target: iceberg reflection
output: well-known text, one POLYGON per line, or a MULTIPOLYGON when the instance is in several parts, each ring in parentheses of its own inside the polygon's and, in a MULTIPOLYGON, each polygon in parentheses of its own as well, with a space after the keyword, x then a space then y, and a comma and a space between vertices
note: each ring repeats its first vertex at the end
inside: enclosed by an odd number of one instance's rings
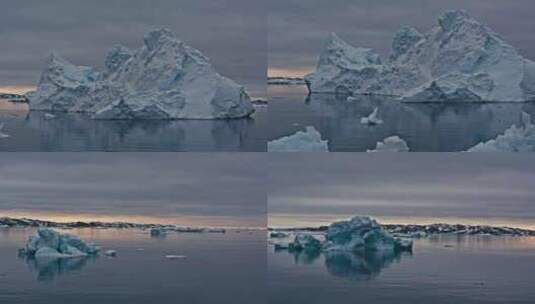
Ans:
POLYGON ((369 280, 374 278, 380 274, 382 270, 399 261, 404 257, 413 255, 409 252, 387 251, 365 251, 363 252, 329 252, 325 253, 325 266, 330 274, 337 277, 347 278, 353 280, 369 280))
POLYGON ((31 271, 36 274, 37 281, 51 281, 62 275, 73 274, 80 271, 90 263, 94 262, 99 257, 93 256, 85 256, 83 257, 61 258, 56 258, 40 257, 42 258, 31 257, 27 258, 23 257, 31 271))
MULTIPOLYGON (((295 264, 302 265, 310 265, 319 260, 323 255, 324 265, 330 275, 347 279, 360 281, 373 279, 379 275, 386 268, 396 263, 399 263, 403 258, 412 257, 412 252, 408 251, 375 251, 366 250, 359 252, 337 251, 296 251, 290 252, 295 264)), ((288 253, 288 250, 282 249, 276 249, 274 253, 288 253)))
POLYGON ((0 142, 0 150, 15 151, 122 151, 237 151, 245 150, 250 151, 265 151, 265 143, 254 119, 249 118, 224 120, 134 120, 130 121, 116 120, 94 120, 84 114, 54 112, 54 118, 49 118, 44 111, 31 111, 24 117, 12 117, 5 119, 6 127, 12 134, 11 141, 0 142))

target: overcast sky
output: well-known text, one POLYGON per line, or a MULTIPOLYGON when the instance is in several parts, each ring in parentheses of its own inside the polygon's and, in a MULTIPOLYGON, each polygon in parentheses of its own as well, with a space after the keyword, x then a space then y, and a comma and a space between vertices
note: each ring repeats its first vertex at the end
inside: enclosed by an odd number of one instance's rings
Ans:
POLYGON ((218 71, 244 85, 256 94, 261 94, 264 88, 267 59, 267 13, 264 0, 92 0, 22 0, 18 1, 3 1, 0 14, 0 87, 5 86, 36 84, 50 50, 56 50, 74 64, 102 67, 106 53, 114 45, 120 43, 132 48, 141 47, 143 34, 156 27, 167 27, 176 33, 183 41, 200 50, 210 58, 218 71))
POLYGON ((107 218, 120 217, 125 220, 142 218, 160 222, 204 226, 265 226, 266 216, 265 168, 260 160, 263 154, 246 153, 53 153, 1 153, 0 158, 0 215, 15 215, 31 217, 49 217, 71 219, 81 218, 87 221, 96 217, 107 218))
POLYGON ((419 222, 438 219, 450 222, 466 221, 476 219, 482 223, 503 223, 517 226, 529 224, 535 230, 535 154, 488 154, 442 153, 380 154, 352 153, 318 154, 310 153, 285 155, 271 153, 269 164, 269 185, 268 208, 270 225, 289 226, 329 222, 334 219, 347 218, 355 214, 370 215, 393 222, 419 222))
POLYGON ((330 32, 335 32, 343 39, 354 46, 374 48, 384 56, 389 54, 392 37, 402 25, 412 25, 424 33, 436 24, 436 19, 443 11, 451 9, 464 9, 499 33, 525 56, 535 60, 535 43, 533 37, 533 29, 535 25, 535 2, 531 0, 516 0, 512 1, 494 0, 373 0, 270 0, 268 21, 269 33, 269 59, 270 75, 285 74, 302 75, 315 67, 317 57, 330 32))

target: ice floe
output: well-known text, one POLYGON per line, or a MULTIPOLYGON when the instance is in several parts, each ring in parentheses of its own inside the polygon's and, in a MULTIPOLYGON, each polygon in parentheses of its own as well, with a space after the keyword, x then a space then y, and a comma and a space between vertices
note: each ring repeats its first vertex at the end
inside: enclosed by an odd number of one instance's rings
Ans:
POLYGON ((299 131, 292 135, 287 136, 274 140, 268 142, 268 152, 328 152, 328 142, 321 139, 321 135, 314 127, 308 126, 305 131, 299 131))
POLYGON ((367 150, 367 152, 409 152, 409 148, 406 142, 398 136, 391 136, 386 138, 382 141, 377 143, 376 148, 373 150, 367 150))

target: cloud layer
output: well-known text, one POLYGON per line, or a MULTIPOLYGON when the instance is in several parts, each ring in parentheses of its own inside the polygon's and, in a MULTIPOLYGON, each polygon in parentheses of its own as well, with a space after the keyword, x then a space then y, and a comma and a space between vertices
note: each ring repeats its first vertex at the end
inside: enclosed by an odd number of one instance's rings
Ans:
POLYGON ((0 212, 23 212, 29 215, 43 213, 72 215, 81 214, 88 214, 106 217, 115 216, 160 218, 168 222, 179 222, 181 218, 199 218, 199 224, 220 224, 238 226, 264 226, 266 217, 265 169, 260 162, 261 154, 211 153, 58 153, 2 153, 0 160, 0 212))
POLYGON ((535 157, 531 155, 509 154, 456 154, 434 153, 394 154, 337 153, 324 155, 313 154, 301 155, 270 155, 268 209, 270 219, 280 217, 294 218, 310 216, 335 215, 342 218, 357 214, 365 214, 384 217, 459 218, 482 218, 527 221, 535 222, 535 157))
POLYGON ((157 0, 153 1, 133 0, 98 0, 94 1, 68 0, 41 1, 36 0, 2 2, 0 16, 0 86, 35 84, 38 80, 46 58, 50 51, 55 50, 75 64, 102 67, 106 52, 114 45, 119 43, 134 48, 139 47, 146 32, 156 27, 168 27, 184 41, 201 51, 210 58, 219 72, 245 85, 255 93, 261 94, 264 90, 267 59, 267 12, 263 0, 157 0))

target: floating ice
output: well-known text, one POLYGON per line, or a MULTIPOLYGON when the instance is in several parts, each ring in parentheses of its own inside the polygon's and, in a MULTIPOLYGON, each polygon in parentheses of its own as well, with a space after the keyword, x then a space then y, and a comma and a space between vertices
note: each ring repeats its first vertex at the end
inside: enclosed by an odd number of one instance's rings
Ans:
POLYGON ((270 237, 271 238, 283 238, 288 237, 288 234, 280 231, 272 231, 272 233, 271 231, 269 235, 270 237))
POLYGON ((166 255, 165 258, 168 259, 184 259, 187 257, 184 255, 166 255))
POLYGON ((361 118, 361 124, 372 125, 382 124, 383 122, 382 120, 377 117, 378 113, 378 108, 376 107, 369 116, 361 118))
POLYGON ((409 148, 406 142, 398 136, 392 136, 385 138, 382 142, 378 142, 376 146, 375 150, 367 150, 367 152, 409 152, 409 148))
POLYGON ((272 141, 268 141, 268 152, 328 152, 328 142, 321 139, 321 135, 314 127, 310 126, 306 127, 306 131, 299 131, 292 135, 283 137, 272 141))
POLYGON ((412 239, 396 238, 383 229, 374 219, 366 216, 356 216, 348 221, 342 221, 331 224, 328 228, 326 236, 327 241, 324 246, 325 251, 360 251, 364 250, 379 251, 387 251, 408 250, 412 250, 412 239))
POLYGON ((98 72, 89 67, 75 66, 56 54, 52 54, 47 67, 42 74, 37 90, 28 95, 31 110, 82 112, 90 113, 94 119, 221 119, 247 117, 254 112, 250 99, 243 87, 217 73, 211 65, 208 59, 197 50, 187 45, 165 28, 149 32, 144 38, 144 45, 135 52, 119 45, 110 51, 105 61, 106 71, 98 72))
POLYGON ((5 138, 6 138, 10 137, 11 136, 7 134, 2 132, 2 131, 4 127, 4 123, 0 123, 0 139, 5 138))
POLYGON ((320 241, 313 236, 309 234, 302 233, 298 233, 295 237, 293 242, 288 244, 288 249, 291 251, 297 251, 297 252, 301 251, 313 253, 313 252, 317 252, 321 251, 322 245, 320 241))
POLYGON ((45 228, 39 228, 36 235, 29 237, 25 247, 19 250, 19 254, 26 257, 45 258, 66 258, 87 256, 99 254, 100 248, 91 243, 87 243, 75 236, 68 234, 61 234, 51 229, 45 228))
POLYGON ((44 118, 48 120, 49 119, 54 119, 55 117, 56 116, 50 113, 45 113, 44 116, 44 118))
POLYGON ((521 117, 522 121, 522 125, 518 127, 514 125, 505 131, 503 135, 500 135, 495 139, 490 140, 486 142, 480 143, 468 150, 468 152, 535 152, 535 126, 531 122, 531 118, 528 113, 522 112, 521 117))
POLYGON ((117 255, 117 251, 115 250, 113 250, 109 249, 111 250, 106 250, 105 253, 105 255, 111 257, 116 257, 117 255))
POLYGON ((167 230, 160 228, 154 228, 150 229, 150 235, 153 237, 165 237, 167 234, 167 230))
POLYGON ((499 101, 517 102, 535 100, 535 63, 522 57, 513 46, 504 41, 502 37, 461 10, 445 12, 438 20, 438 25, 425 34, 421 34, 415 28, 403 27, 397 32, 393 40, 391 54, 386 62, 382 62, 379 55, 371 49, 357 48, 349 45, 333 33, 319 58, 315 72, 304 77, 310 93, 326 93, 380 95, 390 95, 406 102, 459 102, 499 101))

